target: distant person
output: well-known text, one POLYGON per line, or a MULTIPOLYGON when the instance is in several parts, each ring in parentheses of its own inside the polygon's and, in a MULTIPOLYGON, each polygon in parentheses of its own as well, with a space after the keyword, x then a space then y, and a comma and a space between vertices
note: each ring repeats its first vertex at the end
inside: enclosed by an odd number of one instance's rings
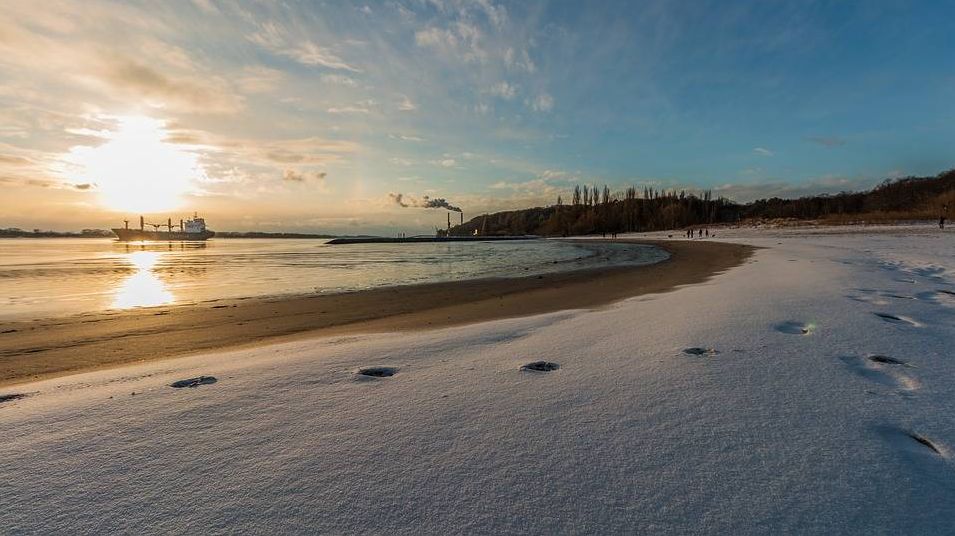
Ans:
POLYGON ((705 228, 705 233, 706 237, 709 237, 708 227, 706 230, 705 228))
POLYGON ((944 214, 940 216, 939 221, 939 228, 944 231, 944 227, 946 218, 944 214))

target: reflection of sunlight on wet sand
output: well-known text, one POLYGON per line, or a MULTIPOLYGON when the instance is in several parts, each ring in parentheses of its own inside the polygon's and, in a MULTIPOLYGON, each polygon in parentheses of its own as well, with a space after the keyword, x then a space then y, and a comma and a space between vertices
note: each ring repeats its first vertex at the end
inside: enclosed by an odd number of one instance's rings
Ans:
POLYGON ((172 293, 167 290, 165 284, 151 271, 161 257, 162 253, 149 251, 135 251, 125 257, 137 270, 135 274, 128 277, 117 290, 113 304, 113 308, 130 308, 162 305, 172 303, 174 299, 172 293))

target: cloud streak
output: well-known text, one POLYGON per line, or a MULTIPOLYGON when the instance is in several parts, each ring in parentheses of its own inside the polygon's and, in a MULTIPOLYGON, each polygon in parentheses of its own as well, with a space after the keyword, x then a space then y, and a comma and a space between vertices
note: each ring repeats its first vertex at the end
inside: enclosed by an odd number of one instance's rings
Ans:
POLYGON ((344 70, 359 73, 361 70, 345 62, 331 49, 319 45, 308 39, 296 39, 287 28, 274 21, 270 21, 261 24, 258 30, 247 37, 250 41, 277 55, 286 57, 307 66, 318 66, 338 70, 344 70))

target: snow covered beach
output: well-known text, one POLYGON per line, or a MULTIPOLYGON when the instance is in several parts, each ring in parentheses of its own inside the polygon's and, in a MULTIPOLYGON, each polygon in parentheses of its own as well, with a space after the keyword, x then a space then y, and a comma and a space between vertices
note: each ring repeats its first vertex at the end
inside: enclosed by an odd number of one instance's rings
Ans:
POLYGON ((704 283, 625 300, 599 310, 573 310, 423 332, 335 337, 162 361, 20 385, 15 390, 31 396, 0 403, 0 524, 7 533, 93 532, 162 533, 205 532, 420 533, 851 533, 945 533, 955 522, 955 358, 955 238, 926 227, 719 230, 715 239, 762 246, 748 262, 704 283), (205 375, 219 381, 176 390, 169 383, 205 375), (366 377, 355 373, 364 366, 394 367, 391 377, 366 377), (560 365, 552 372, 521 371, 521 366, 541 359, 560 365))

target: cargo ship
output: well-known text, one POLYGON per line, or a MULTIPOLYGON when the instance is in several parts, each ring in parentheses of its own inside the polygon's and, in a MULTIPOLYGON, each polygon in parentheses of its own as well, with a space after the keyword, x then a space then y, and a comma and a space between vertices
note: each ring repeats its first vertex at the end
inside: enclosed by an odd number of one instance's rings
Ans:
POLYGON ((112 228, 113 233, 122 241, 200 241, 209 239, 216 234, 212 231, 207 229, 204 219, 195 214, 192 219, 179 221, 179 225, 174 227, 171 218, 164 224, 147 223, 141 215, 138 229, 129 229, 129 220, 124 220, 125 228, 112 228), (153 228, 150 230, 146 230, 147 225, 153 228))

